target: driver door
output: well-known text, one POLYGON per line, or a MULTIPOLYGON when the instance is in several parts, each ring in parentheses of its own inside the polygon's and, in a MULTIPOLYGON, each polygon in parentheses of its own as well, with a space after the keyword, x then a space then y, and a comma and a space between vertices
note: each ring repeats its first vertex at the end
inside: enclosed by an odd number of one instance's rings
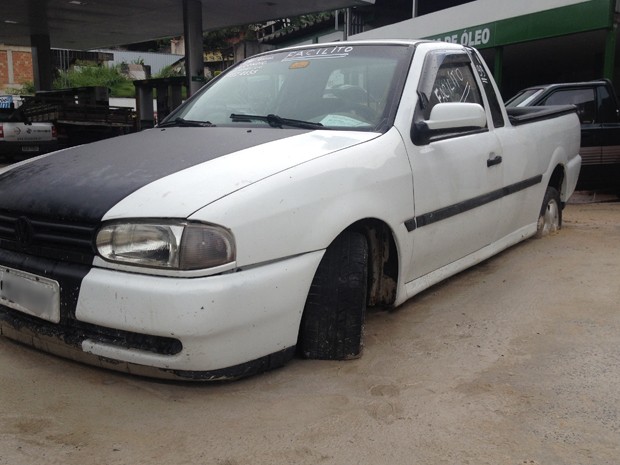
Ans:
POLYGON ((415 113, 411 138, 406 140, 407 149, 413 173, 415 217, 406 223, 413 243, 412 263, 409 281, 435 271, 469 255, 492 243, 496 239, 498 227, 498 217, 501 213, 500 198, 496 198, 503 182, 502 148, 487 118, 487 125, 483 128, 465 128, 437 131, 425 140, 417 140, 416 125, 429 119, 433 107, 440 103, 473 103, 485 106, 477 74, 468 54, 455 50, 432 51, 425 57, 424 68, 418 90, 419 101, 415 113))

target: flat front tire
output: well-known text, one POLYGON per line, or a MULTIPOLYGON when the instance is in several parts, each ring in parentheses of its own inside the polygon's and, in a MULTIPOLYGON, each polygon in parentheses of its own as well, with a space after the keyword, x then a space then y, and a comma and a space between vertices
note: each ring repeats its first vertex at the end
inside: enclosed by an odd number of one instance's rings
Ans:
POLYGON ((368 247, 366 239, 362 234, 348 231, 341 234, 326 250, 313 280, 303 313, 299 336, 298 347, 302 356, 313 359, 334 359, 341 360, 359 357, 361 353, 364 320, 366 308, 367 287, 368 247))
POLYGON ((559 193, 554 187, 547 187, 540 213, 538 219, 536 237, 540 238, 556 232, 561 228, 562 222, 562 214, 561 201, 559 193))

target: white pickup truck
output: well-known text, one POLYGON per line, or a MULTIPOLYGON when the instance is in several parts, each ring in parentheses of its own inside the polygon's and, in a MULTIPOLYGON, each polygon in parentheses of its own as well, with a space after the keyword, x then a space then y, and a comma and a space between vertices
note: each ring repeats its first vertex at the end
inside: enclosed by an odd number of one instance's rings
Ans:
POLYGON ((573 107, 520 109, 508 114, 488 70, 476 51, 459 45, 422 41, 360 41, 308 46, 274 51, 245 60, 216 78, 154 129, 57 152, 0 171, 0 329, 3 335, 50 352, 117 370, 166 378, 205 380, 237 378, 279 366, 296 354, 307 358, 346 359, 361 355, 366 307, 396 307, 420 291, 525 239, 560 229, 562 207, 574 190, 580 167, 580 124, 573 107))
POLYGON ((58 141, 56 128, 53 123, 47 122, 31 122, 20 116, 19 110, 14 108, 14 102, 16 99, 12 96, 0 96, 0 157, 4 157, 10 159, 31 157, 56 150, 58 147, 58 141))

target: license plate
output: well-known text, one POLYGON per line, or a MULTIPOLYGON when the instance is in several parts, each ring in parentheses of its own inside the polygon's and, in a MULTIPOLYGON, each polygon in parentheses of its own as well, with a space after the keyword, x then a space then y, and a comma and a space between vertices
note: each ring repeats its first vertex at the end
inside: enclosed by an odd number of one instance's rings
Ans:
POLYGON ((60 287, 58 282, 53 280, 10 268, 2 267, 0 270, 0 304, 4 305, 24 313, 56 323, 60 322, 60 287))
POLYGON ((23 151, 21 152, 38 152, 39 150, 39 146, 22 146, 21 150, 23 151))

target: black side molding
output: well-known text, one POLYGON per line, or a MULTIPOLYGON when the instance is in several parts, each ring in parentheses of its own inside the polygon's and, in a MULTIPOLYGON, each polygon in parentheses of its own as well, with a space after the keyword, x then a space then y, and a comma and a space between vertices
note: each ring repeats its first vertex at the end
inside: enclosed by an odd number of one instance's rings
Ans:
POLYGON ((542 182, 542 174, 519 182, 464 201, 459 203, 436 210, 416 217, 408 220, 404 223, 409 233, 416 229, 436 222, 441 221, 465 212, 492 202, 507 196, 526 189, 542 182))

